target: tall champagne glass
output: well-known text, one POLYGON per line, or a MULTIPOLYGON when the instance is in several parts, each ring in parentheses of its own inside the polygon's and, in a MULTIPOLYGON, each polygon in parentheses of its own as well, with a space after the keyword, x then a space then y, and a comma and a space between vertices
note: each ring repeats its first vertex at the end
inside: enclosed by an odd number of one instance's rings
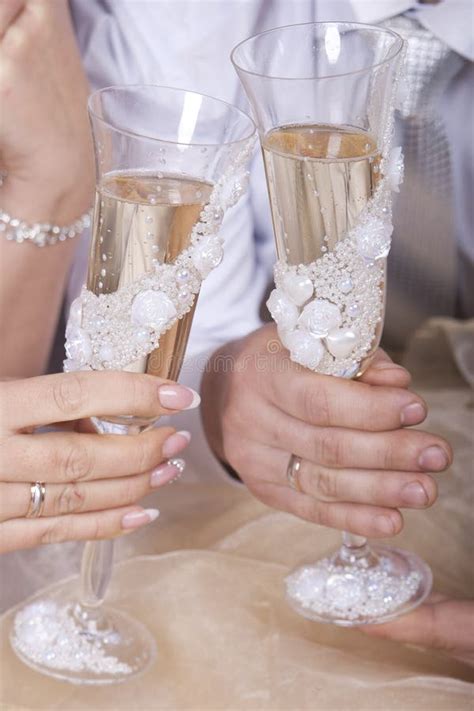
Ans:
MULTIPOLYGON (((96 158, 97 186, 87 284, 72 306, 66 333, 66 371, 111 369, 145 373, 176 380, 181 367, 202 280, 222 260, 223 250, 219 228, 225 212, 243 194, 248 176, 246 164, 254 143, 255 125, 242 111, 224 102, 194 92, 155 86, 116 87, 100 90, 91 96, 89 106, 96 158)), ((61 591, 46 600, 39 598, 18 612, 10 634, 13 648, 23 661, 42 673, 75 683, 104 684, 119 682, 146 669, 155 657, 155 642, 144 625, 118 610, 102 605, 112 571, 113 541, 87 542, 83 556, 80 593, 73 599, 61 591)), ((135 417, 101 417, 99 412, 93 421, 98 433, 136 435, 152 425, 154 421, 135 417)))
MULTIPOLYGON (((400 150, 391 148, 395 99, 404 42, 395 33, 375 27, 336 22, 288 26, 271 30, 246 40, 235 48, 231 56, 256 116, 263 151, 278 257, 275 273, 276 288, 267 301, 283 344, 289 350, 292 360, 319 373, 348 378, 358 378, 368 366, 378 346, 383 326, 386 264, 391 234, 391 190, 398 190, 402 169, 400 150)), ((427 596, 431 586, 431 572, 424 562, 408 551, 380 546, 369 547, 365 538, 344 533, 342 547, 332 556, 299 568, 286 579, 287 599, 300 614, 313 619, 347 626, 386 621, 414 608, 427 596)))

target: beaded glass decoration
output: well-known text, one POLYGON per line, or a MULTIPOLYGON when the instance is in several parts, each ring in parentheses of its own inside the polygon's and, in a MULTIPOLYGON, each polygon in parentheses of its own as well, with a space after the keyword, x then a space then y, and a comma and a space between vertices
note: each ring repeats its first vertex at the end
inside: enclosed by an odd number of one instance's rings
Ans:
POLYGON ((403 175, 403 160, 400 146, 396 147, 383 157, 381 168, 383 176, 373 195, 359 216, 357 224, 335 248, 310 264, 290 266, 283 260, 278 261, 274 270, 276 288, 271 292, 267 305, 276 324, 281 341, 288 350, 293 361, 320 373, 346 377, 355 376, 363 358, 369 353, 374 342, 377 326, 383 320, 385 271, 385 259, 389 253, 393 228, 391 191, 398 191, 403 175))
POLYGON ((155 269, 113 293, 96 295, 84 287, 79 297, 72 303, 66 332, 66 352, 67 358, 64 362, 64 371, 114 369, 121 369, 140 358, 146 356, 158 347, 161 335, 173 326, 175 322, 191 310, 203 280, 223 259, 223 240, 219 231, 225 212, 236 203, 247 188, 249 176, 246 166, 254 145, 254 139, 248 141, 234 162, 215 184, 208 203, 202 211, 199 220, 192 229, 190 246, 182 252, 172 264, 157 264, 155 269))

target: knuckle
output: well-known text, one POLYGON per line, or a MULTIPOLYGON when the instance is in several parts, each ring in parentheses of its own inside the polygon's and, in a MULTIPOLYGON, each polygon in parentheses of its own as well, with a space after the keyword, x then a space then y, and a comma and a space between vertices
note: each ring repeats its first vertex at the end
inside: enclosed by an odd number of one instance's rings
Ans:
POLYGON ((74 513, 77 513, 83 510, 85 499, 85 497, 78 485, 74 483, 69 483, 62 487, 53 505, 54 515, 62 515, 74 513))
POLYGON ((128 387, 131 404, 133 412, 152 411, 157 411, 159 402, 156 386, 152 379, 146 376, 137 376, 133 374, 123 374, 128 387))
POLYGON ((384 438, 383 450, 382 454, 383 468, 387 470, 393 469, 397 469, 397 452, 403 451, 403 443, 400 439, 397 432, 395 437, 390 437, 388 436, 384 438))
POLYGON ((134 467, 136 472, 143 472, 152 468, 163 460, 161 444, 153 436, 153 432, 149 432, 151 436, 147 437, 143 436, 143 439, 138 438, 132 443, 135 448, 135 456, 131 457, 131 461, 136 461, 136 467, 134 467))
POLYGON ((39 537, 39 544, 44 545, 63 542, 69 539, 70 535, 70 526, 66 520, 67 519, 60 518, 56 520, 45 520, 45 525, 39 537))
POLYGON ((95 540, 107 537, 107 533, 106 528, 99 516, 95 516, 90 519, 87 535, 87 539, 95 540))
POLYGON ((329 426, 332 424, 329 400, 325 385, 319 382, 315 379, 314 385, 310 387, 304 387, 303 394, 303 406, 306 420, 310 422, 329 426))
POLYGON ((312 472, 313 489, 315 489, 317 498, 323 501, 334 501, 338 499, 338 488, 339 490, 337 473, 333 470, 329 470, 324 468, 318 467, 312 472))
POLYGON ((148 488, 147 484, 136 477, 131 477, 123 481, 123 487, 120 505, 126 505, 134 503, 142 497, 146 492, 148 488))
POLYGON ((62 471, 63 480, 67 482, 73 482, 90 478, 93 471, 93 463, 89 451, 85 446, 75 443, 69 449, 64 452, 62 464, 63 473, 62 471))
POLYGON ((330 429, 326 430, 322 430, 319 434, 319 438, 316 439, 316 457, 318 462, 323 464, 328 467, 337 467, 342 465, 343 461, 344 449, 342 439, 337 433, 330 429))
POLYGON ((87 391, 83 377, 78 374, 72 373, 65 376, 59 377, 57 383, 53 385, 52 395, 54 402, 59 412, 62 416, 69 417, 77 415, 82 411, 87 402, 87 391))

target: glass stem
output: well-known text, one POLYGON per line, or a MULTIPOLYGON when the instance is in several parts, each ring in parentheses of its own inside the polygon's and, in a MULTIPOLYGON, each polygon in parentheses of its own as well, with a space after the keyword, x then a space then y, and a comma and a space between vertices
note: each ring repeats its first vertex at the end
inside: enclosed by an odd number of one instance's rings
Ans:
MULTIPOLYGON (((90 541, 85 544, 81 565, 80 601, 75 606, 74 615, 84 628, 85 632, 92 635, 105 634, 110 631, 108 623, 103 614, 101 607, 106 594, 113 570, 113 563, 114 541, 106 538, 106 540, 90 541)), ((132 435, 137 434, 141 431, 142 427, 134 425, 127 425, 108 422, 99 418, 91 418, 96 431, 100 434, 109 434, 132 435)))
POLYGON ((96 609, 100 607, 104 599, 112 573, 113 561, 113 550, 114 544, 113 540, 103 540, 99 541, 90 541, 86 543, 83 554, 81 566, 81 606, 96 609))
POLYGON ((364 561, 368 564, 373 554, 372 553, 365 537, 360 536, 346 532, 343 532, 342 536, 343 540, 342 546, 338 553, 338 557, 342 563, 353 564, 359 564, 364 561))
POLYGON ((113 540, 87 541, 84 549, 81 566, 80 601, 74 606, 74 616, 81 626, 85 634, 93 636, 102 636, 110 632, 109 625, 102 611, 102 604, 106 594, 113 568, 113 552, 114 544, 113 540))

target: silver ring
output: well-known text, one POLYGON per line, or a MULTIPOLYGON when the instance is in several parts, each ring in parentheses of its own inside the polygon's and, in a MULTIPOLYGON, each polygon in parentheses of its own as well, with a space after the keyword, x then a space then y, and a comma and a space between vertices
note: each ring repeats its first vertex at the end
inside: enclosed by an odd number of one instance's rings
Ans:
POLYGON ((299 493, 303 493, 299 480, 299 473, 301 468, 302 458, 296 455, 292 454, 291 455, 288 463, 286 475, 291 488, 299 493))
POLYGON ((27 513, 25 518, 36 518, 42 515, 44 508, 46 492, 45 482, 32 482, 30 486, 30 501, 27 513))

